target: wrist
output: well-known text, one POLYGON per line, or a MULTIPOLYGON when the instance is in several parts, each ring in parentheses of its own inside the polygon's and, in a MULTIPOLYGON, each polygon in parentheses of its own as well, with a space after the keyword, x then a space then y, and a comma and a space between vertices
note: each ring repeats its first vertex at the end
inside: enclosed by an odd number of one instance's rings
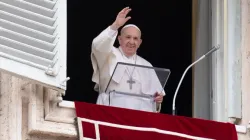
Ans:
POLYGON ((116 30, 115 31, 119 29, 119 27, 115 22, 110 26, 112 30, 116 30))

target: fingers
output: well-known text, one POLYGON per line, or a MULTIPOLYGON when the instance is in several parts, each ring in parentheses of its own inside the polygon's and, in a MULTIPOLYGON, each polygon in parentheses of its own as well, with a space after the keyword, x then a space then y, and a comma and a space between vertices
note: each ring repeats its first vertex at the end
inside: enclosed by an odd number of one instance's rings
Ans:
POLYGON ((132 9, 128 7, 126 7, 120 11, 119 14, 122 14, 127 15, 132 9))
POLYGON ((126 7, 122 9, 121 12, 121 13, 125 13, 131 8, 128 7, 126 7))
POLYGON ((128 18, 127 15, 131 10, 129 7, 126 7, 122 9, 117 16, 115 21, 112 25, 113 28, 116 29, 120 28, 122 26, 130 19, 131 19, 130 15, 128 18))
POLYGON ((129 8, 125 10, 125 13, 126 15, 133 9, 129 8))
POLYGON ((163 96, 158 96, 154 99, 157 100, 162 100, 163 98, 163 96))
POLYGON ((163 94, 159 92, 156 92, 155 95, 155 97, 159 96, 163 96, 163 94))
POLYGON ((130 19, 132 18, 130 16, 125 18, 126 22, 130 19))
POLYGON ((161 103, 163 100, 163 96, 161 95, 159 95, 155 97, 155 101, 158 103, 161 103))

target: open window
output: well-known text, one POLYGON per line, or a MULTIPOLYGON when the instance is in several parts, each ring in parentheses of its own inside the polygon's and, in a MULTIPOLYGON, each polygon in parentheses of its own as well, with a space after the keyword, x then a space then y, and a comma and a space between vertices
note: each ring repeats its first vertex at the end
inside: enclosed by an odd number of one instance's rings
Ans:
POLYGON ((0 0, 0 5, 1 8, 0 13, 0 70, 6 72, 28 79, 32 81, 57 90, 64 91, 66 90, 66 82, 68 79, 66 76, 66 66, 67 28, 66 0, 61 0, 57 1, 53 0, 7 0, 0 0))

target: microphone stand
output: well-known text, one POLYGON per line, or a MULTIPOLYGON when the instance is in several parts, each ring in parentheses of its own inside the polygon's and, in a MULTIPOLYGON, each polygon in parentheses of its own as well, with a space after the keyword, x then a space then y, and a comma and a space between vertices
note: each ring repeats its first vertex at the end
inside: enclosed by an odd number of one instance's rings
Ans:
POLYGON ((186 73, 190 68, 201 60, 203 59, 214 52, 220 48, 219 46, 216 46, 214 47, 205 54, 203 55, 197 60, 187 67, 183 74, 179 83, 175 92, 173 100, 172 111, 172 115, 176 115, 175 101, 176 99, 177 93, 179 89, 184 77, 186 73))

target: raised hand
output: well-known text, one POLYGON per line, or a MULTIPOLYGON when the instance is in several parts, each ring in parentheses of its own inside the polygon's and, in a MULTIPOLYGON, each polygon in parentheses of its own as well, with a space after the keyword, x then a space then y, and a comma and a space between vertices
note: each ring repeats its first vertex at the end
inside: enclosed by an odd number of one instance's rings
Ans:
POLYGON ((126 7, 120 11, 117 16, 115 21, 111 26, 112 29, 116 30, 122 26, 130 19, 132 18, 129 16, 127 18, 127 14, 131 11, 131 8, 127 7, 126 7))

